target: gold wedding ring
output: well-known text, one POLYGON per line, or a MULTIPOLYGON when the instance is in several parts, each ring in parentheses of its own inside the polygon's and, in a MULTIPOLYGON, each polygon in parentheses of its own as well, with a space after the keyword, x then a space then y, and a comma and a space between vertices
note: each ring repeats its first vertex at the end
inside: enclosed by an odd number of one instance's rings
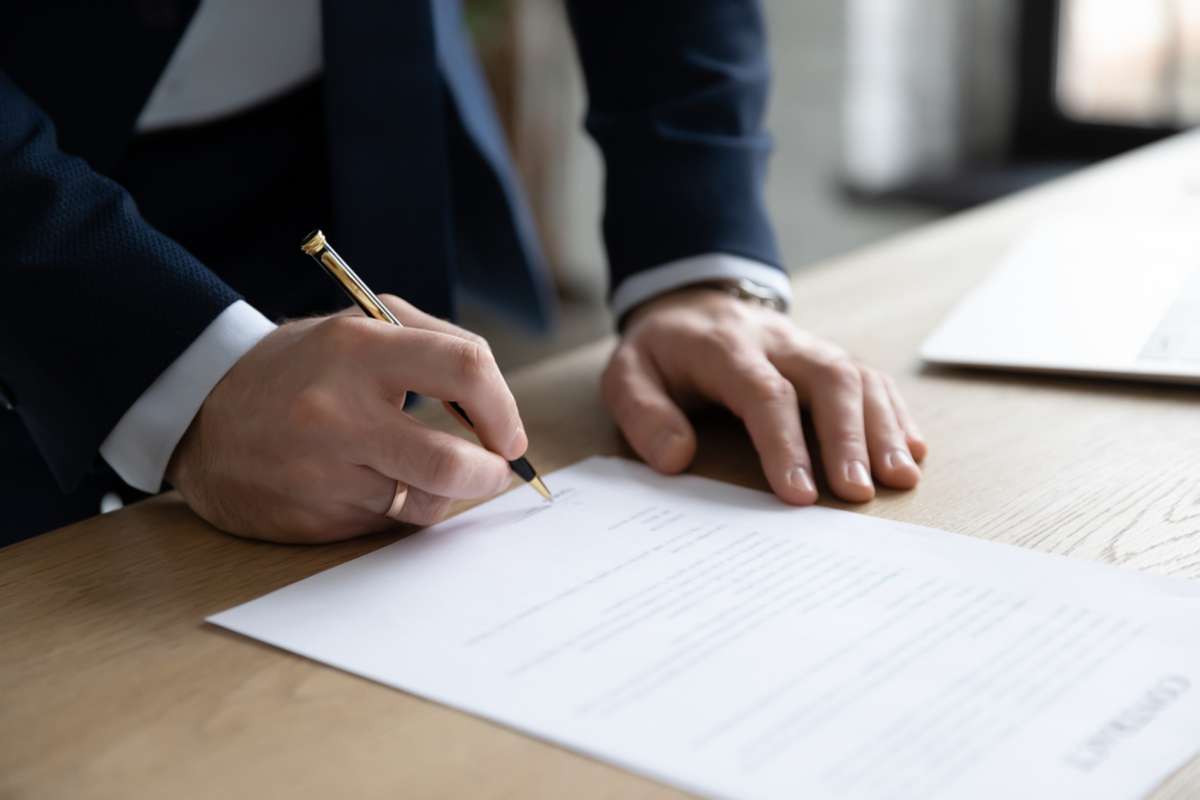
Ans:
POLYGON ((386 513, 386 516, 396 521, 401 521, 400 516, 406 501, 408 492, 408 487, 401 482, 397 481, 395 492, 391 503, 386 513))

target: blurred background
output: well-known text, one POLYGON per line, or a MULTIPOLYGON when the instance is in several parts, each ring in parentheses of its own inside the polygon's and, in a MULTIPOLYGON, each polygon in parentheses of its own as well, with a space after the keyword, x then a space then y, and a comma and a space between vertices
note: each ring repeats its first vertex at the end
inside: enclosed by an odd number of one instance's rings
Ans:
MULTIPOLYGON (((777 143, 766 196, 788 266, 794 272, 814 262, 1165 137, 1200 121, 1200 0, 765 0, 774 76, 768 127, 777 143)), ((582 131, 584 88, 560 0, 467 0, 469 19, 557 280, 561 301, 557 329, 549 336, 517 331, 476 300, 462 308, 463 323, 488 337, 506 371, 608 334, 613 326, 605 306, 605 263, 599 235, 601 168, 598 152, 582 131)))

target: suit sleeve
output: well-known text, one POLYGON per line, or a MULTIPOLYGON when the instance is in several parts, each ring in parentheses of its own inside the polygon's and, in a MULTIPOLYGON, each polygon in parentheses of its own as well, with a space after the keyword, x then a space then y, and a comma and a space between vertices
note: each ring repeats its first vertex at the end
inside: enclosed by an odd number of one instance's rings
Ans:
POLYGON ((0 72, 0 381, 8 387, 19 415, 61 486, 69 492, 98 461, 98 447, 120 418, 150 384, 225 308, 240 298, 237 293, 177 244, 142 219, 132 199, 119 185, 93 171, 87 163, 58 149, 53 125, 46 115, 5 75, 0 72))
POLYGON ((629 278, 652 268, 702 254, 723 253, 782 270, 778 248, 764 207, 763 188, 771 142, 762 126, 770 86, 763 16, 757 0, 570 0, 568 10, 584 71, 588 95, 586 127, 603 152, 606 170, 603 230, 614 293, 629 278))

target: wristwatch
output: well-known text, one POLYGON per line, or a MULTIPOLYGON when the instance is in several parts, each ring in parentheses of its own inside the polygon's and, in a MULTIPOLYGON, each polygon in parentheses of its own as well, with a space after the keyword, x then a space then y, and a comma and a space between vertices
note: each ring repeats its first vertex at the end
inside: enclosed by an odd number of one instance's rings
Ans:
POLYGON ((718 289, 741 300, 773 309, 782 312, 787 311, 787 303, 784 297, 777 292, 763 285, 744 278, 732 278, 728 279, 717 279, 693 284, 694 286, 718 289))
MULTIPOLYGON (((708 288, 717 290, 747 302, 776 310, 780 312, 786 312, 788 308, 787 300, 777 292, 766 286, 745 278, 728 278, 704 280, 678 287, 678 290, 697 288, 708 288)), ((617 322, 617 330, 622 332, 631 314, 641 306, 639 305, 627 310, 617 322)))

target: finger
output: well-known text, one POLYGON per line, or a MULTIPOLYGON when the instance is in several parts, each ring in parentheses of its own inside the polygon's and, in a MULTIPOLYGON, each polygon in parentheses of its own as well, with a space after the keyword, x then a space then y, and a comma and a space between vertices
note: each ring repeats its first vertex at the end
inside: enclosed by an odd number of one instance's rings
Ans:
POLYGON ((503 458, 457 436, 426 427, 388 405, 376 417, 377 421, 367 435, 362 437, 356 451, 357 461, 394 480, 415 489, 446 498, 461 499, 491 496, 507 488, 512 481, 510 469, 503 458))
POLYGON ((898 422, 905 433, 907 446, 914 459, 919 463, 923 461, 928 451, 928 446, 913 417, 909 410, 906 402, 892 378, 885 375, 884 380, 886 389, 898 422))
POLYGON ((509 459, 515 459, 525 452, 528 442, 515 401, 489 349, 474 341, 434 331, 383 325, 371 320, 340 319, 341 327, 334 338, 345 341, 339 357, 350 359, 367 368, 390 396, 400 396, 410 390, 443 400, 452 400, 461 404, 469 414, 475 431, 486 448, 509 459))
MULTIPOLYGON (((378 296, 381 301, 403 326, 435 331, 483 344, 487 341, 480 336, 448 321, 429 314, 395 295, 385 293, 378 296)), ((341 317, 363 317, 365 313, 356 305, 351 305, 337 312, 332 316, 341 317)))
MULTIPOLYGON (((321 486, 320 493, 330 500, 345 503, 374 514, 383 514, 389 509, 395 493, 397 481, 367 466, 352 464, 338 479, 325 481, 321 486)), ((307 493, 310 497, 316 493, 310 488, 307 493)))
POLYGON ((650 466, 663 473, 674 474, 686 469, 693 460, 696 449, 696 435, 689 421, 664 388, 661 378, 648 356, 630 344, 622 344, 615 352, 602 378, 602 396, 618 426, 635 452, 650 466))
POLYGON ((761 349, 751 342, 734 341, 717 348, 715 352, 693 362, 698 388, 727 407, 742 420, 752 440, 771 488, 782 500, 801 505, 812 504, 818 497, 812 474, 812 469, 801 426, 799 404, 795 387, 768 359, 761 349))
POLYGON ((401 522, 422 526, 432 525, 442 520, 448 511, 452 501, 448 498, 432 494, 417 488, 410 487, 405 503, 400 513, 395 519, 401 522))
MULTIPOLYGON (((285 542, 327 543, 385 529, 392 524, 381 516, 391 502, 396 482, 366 467, 335 462, 294 460, 279 470, 279 475, 285 482, 280 489, 285 500, 274 513, 274 521, 267 536, 270 540, 285 542)), ((260 509, 259 513, 272 514, 268 509, 260 509)))
MULTIPOLYGON (((404 326, 434 331, 469 341, 490 350, 490 345, 483 337, 445 320, 426 313, 399 297, 391 294, 382 294, 380 299, 404 326)), ((475 430, 473 421, 465 419, 458 409, 451 406, 449 402, 442 403, 448 412, 468 430, 475 430)), ((512 449, 519 450, 516 457, 524 453, 527 446, 527 444, 512 449)))
POLYGON ((403 325, 442 333, 471 341, 486 346, 487 342, 483 337, 445 320, 426 313, 399 297, 389 294, 382 294, 379 298, 392 312, 403 325))
MULTIPOLYGON (((483 337, 443 319, 430 315, 397 296, 385 293, 378 296, 380 300, 393 313, 403 326, 438 332, 475 343, 490 350, 490 346, 483 337)), ((475 430, 473 423, 463 418, 461 414, 447 403, 443 404, 449 413, 454 417, 468 430, 475 430)), ((338 316, 361 316, 361 310, 356 306, 352 306, 338 313, 338 316)), ((528 443, 519 449, 523 453, 528 443)))
POLYGON ((872 369, 861 370, 862 378, 864 418, 865 429, 873 473, 881 484, 898 489, 909 489, 915 486, 920 478, 920 472, 909 450, 904 432, 898 420, 883 377, 872 369))
POLYGON ((402 522, 417 525, 431 525, 443 519, 452 501, 448 498, 435 495, 418 488, 406 485, 407 494, 399 515, 394 518, 386 517, 396 494, 397 480, 384 475, 371 468, 363 466, 353 466, 341 483, 346 484, 353 480, 353 490, 348 486, 333 489, 330 493, 331 499, 339 499, 395 522, 402 522))
POLYGON ((786 374, 809 400, 813 422, 821 446, 826 475, 832 489, 839 498, 854 502, 864 502, 874 497, 874 486, 870 474, 864 419, 862 376, 857 365, 847 358, 814 361, 801 351, 785 356, 781 363, 786 374))

